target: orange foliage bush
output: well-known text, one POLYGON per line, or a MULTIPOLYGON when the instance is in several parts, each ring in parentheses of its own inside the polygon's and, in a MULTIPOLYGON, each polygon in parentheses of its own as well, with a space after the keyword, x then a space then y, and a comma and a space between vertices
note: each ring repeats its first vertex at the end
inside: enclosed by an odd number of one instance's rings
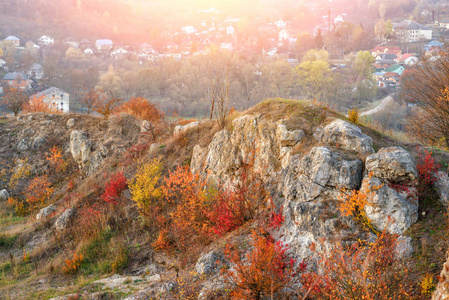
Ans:
POLYGON ((50 151, 50 155, 45 157, 47 158, 46 159, 54 169, 56 173, 60 173, 65 171, 67 167, 68 164, 63 158, 62 152, 60 148, 54 145, 50 151))
POLYGON ((31 98, 23 107, 23 112, 28 113, 38 112, 49 113, 60 113, 60 112, 55 105, 49 102, 45 102, 44 100, 44 96, 42 96, 37 98, 35 97, 31 98))
POLYGON ((263 230, 252 232, 252 248, 244 258, 240 251, 228 245, 225 252, 226 258, 234 265, 232 269, 224 268, 223 272, 226 280, 232 288, 231 297, 234 299, 262 299, 280 291, 289 284, 296 274, 294 267, 295 261, 286 254, 288 247, 279 242, 275 242, 269 234, 263 230))
POLYGON ((65 262, 66 265, 63 268, 64 273, 69 274, 75 274, 79 269, 83 260, 83 256, 84 255, 80 254, 79 255, 75 253, 72 259, 67 259, 65 262))
POLYGON ((170 246, 170 242, 168 238, 168 230, 166 229, 162 229, 159 233, 158 237, 154 243, 152 245, 156 251, 165 250, 169 249, 171 245, 170 246))
MULTIPOLYGON (((310 299, 352 299, 354 300, 365 299, 369 300, 406 299, 411 299, 412 283, 407 279, 408 271, 406 267, 395 263, 395 252, 397 240, 397 236, 388 234, 384 231, 378 237, 374 244, 370 244, 360 241, 346 249, 341 245, 334 246, 332 250, 320 253, 319 268, 325 272, 314 271, 302 274, 303 283, 310 299)), ((315 244, 310 247, 315 251, 315 244)))
POLYGON ((164 113, 156 107, 157 106, 146 99, 142 97, 132 97, 129 101, 125 102, 117 108, 116 113, 127 113, 143 120, 146 120, 152 122, 157 122, 164 118, 164 113))
POLYGON ((45 200, 49 198, 53 192, 54 188, 52 188, 47 176, 48 175, 42 175, 44 176, 37 177, 32 180, 26 189, 26 193, 25 194, 27 203, 32 207, 36 206, 39 203, 43 204, 45 200))

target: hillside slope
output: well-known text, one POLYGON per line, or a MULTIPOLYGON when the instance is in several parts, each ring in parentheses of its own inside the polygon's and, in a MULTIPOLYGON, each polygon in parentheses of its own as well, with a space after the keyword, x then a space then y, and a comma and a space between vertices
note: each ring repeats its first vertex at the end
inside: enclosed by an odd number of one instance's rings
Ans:
MULTIPOLYGON (((420 180, 421 162, 417 145, 398 141, 361 125, 355 125, 331 110, 302 101, 277 99, 266 101, 244 112, 228 115, 224 129, 211 120, 175 127, 173 121, 147 123, 125 114, 115 115, 106 120, 84 115, 64 115, 36 114, 0 119, 0 159, 2 166, 0 188, 0 293, 11 299, 81 297, 87 299, 215 299, 231 297, 229 282, 216 265, 231 260, 225 245, 233 245, 244 253, 252 250, 247 244, 254 242, 253 231, 258 228, 269 228, 266 235, 289 245, 288 256, 296 260, 296 267, 302 261, 311 275, 320 263, 320 254, 332 249, 354 245, 358 241, 373 241, 385 234, 391 234, 400 242, 392 249, 394 269, 407 267, 408 273, 399 272, 404 282, 414 282, 408 292, 411 299, 425 299, 429 297, 418 284, 426 274, 438 275, 448 244, 444 203, 445 187, 424 190, 420 180), (370 195, 369 200, 351 214, 344 214, 341 200, 353 191, 361 191, 370 195), (236 203, 244 207, 241 216, 228 203, 236 203), (143 174, 142 186, 137 185, 139 174, 143 174), (276 226, 272 226, 273 216, 278 216, 276 226), (140 198, 138 191, 148 193, 140 198), (227 214, 221 215, 225 207, 227 214)), ((303 295, 301 276, 289 281, 289 289, 276 292, 277 297, 295 298, 303 295)), ((447 166, 448 153, 438 152, 432 156, 439 164, 447 166)))

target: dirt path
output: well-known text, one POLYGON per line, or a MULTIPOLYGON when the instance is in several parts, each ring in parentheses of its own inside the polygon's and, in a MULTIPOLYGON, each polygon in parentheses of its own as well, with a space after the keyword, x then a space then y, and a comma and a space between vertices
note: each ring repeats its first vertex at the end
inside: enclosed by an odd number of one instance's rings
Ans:
POLYGON ((360 115, 362 116, 371 115, 379 112, 383 110, 387 105, 393 101, 393 97, 390 95, 389 95, 383 99, 379 105, 372 109, 368 111, 364 112, 363 111, 360 115))

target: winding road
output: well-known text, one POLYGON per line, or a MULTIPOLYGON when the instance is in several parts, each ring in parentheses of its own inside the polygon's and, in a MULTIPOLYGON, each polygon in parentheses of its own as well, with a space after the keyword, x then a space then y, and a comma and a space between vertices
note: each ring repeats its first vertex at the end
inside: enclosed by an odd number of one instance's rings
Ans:
POLYGON ((379 105, 370 110, 361 113, 360 116, 365 116, 374 114, 379 112, 385 109, 385 107, 393 101, 393 99, 392 95, 389 95, 383 99, 379 105))

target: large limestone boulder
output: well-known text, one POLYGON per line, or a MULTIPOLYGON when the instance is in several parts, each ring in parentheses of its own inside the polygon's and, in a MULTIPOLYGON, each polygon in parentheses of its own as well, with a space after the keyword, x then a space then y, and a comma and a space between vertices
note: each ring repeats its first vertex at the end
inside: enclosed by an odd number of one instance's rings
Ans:
POLYGON ((388 148, 381 148, 378 152, 367 157, 365 164, 368 175, 372 173, 372 176, 386 180, 390 182, 411 185, 415 184, 418 177, 416 163, 413 157, 401 147, 392 147, 388 148))
POLYGON ((449 204, 449 177, 447 173, 445 172, 439 172, 436 174, 437 180, 434 184, 435 187, 438 194, 440 203, 447 207, 449 204))
POLYGON ((412 225, 418 220, 418 205, 414 190, 399 192, 385 184, 378 178, 374 177, 366 176, 363 181, 361 190, 373 194, 368 204, 364 208, 367 217, 371 223, 377 230, 382 231, 386 228, 389 233, 398 234, 402 234, 412 225))
POLYGON ((232 180, 238 170, 246 164, 252 164, 254 170, 264 176, 268 176, 281 168, 279 158, 279 148, 276 139, 276 127, 272 124, 260 124, 260 116, 246 115, 235 119, 232 123, 232 131, 224 129, 216 133, 212 141, 206 149, 195 147, 192 159, 192 169, 201 171, 208 172, 210 178, 223 182, 228 182, 232 180))
POLYGON ((86 134, 77 130, 72 130, 70 137, 70 151, 74 159, 79 165, 84 166, 88 162, 92 149, 92 142, 88 138, 86 134))
POLYGON ((294 146, 300 142, 304 138, 305 134, 303 130, 299 130, 289 131, 284 124, 280 123, 277 127, 276 132, 276 138, 279 143, 281 148, 284 147, 290 146, 290 147, 294 146))
POLYGON ((361 153, 369 154, 374 152, 372 139, 365 134, 363 134, 360 128, 348 122, 338 119, 323 128, 318 128, 314 135, 315 138, 322 143, 328 145, 337 145, 342 148, 348 150, 356 152, 361 153))
POLYGON ((280 189, 284 197, 292 201, 308 202, 314 200, 319 197, 327 196, 336 199, 338 192, 342 189, 356 189, 360 187, 362 179, 363 166, 361 160, 344 160, 339 153, 330 151, 327 147, 315 147, 306 155, 302 158, 296 157, 288 167, 281 172, 280 189))

